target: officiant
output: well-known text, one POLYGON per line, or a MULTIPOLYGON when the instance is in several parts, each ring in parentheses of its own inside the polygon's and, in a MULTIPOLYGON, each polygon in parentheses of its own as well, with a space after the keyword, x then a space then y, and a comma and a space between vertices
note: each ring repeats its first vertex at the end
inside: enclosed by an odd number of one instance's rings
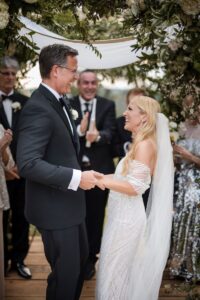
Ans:
MULTIPOLYGON (((79 76, 78 85, 79 95, 75 96, 71 101, 72 108, 78 112, 78 117, 76 121, 77 129, 80 140, 80 159, 82 170, 88 170, 92 169, 105 174, 113 173, 114 169, 111 147, 111 141, 113 137, 115 129, 115 104, 113 101, 97 96, 98 82, 97 76, 93 70, 83 70, 79 76)), ((103 191, 96 187, 91 190, 85 191, 86 201, 86 222, 89 245, 89 258, 85 273, 85 280, 89 280, 95 275, 95 264, 97 260, 97 254, 99 253, 100 247, 106 202, 107 202, 108 190, 103 191)))

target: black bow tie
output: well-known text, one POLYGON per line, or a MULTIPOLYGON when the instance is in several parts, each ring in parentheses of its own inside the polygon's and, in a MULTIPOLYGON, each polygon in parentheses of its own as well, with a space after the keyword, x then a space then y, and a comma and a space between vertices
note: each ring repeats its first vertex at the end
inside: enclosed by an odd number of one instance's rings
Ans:
POLYGON ((15 100, 13 98, 13 94, 9 96, 7 95, 2 94, 1 97, 2 102, 3 101, 7 99, 11 100, 11 101, 15 100))
POLYGON ((60 98, 59 99, 60 104, 61 102, 62 107, 66 107, 67 105, 67 107, 70 111, 71 107, 70 102, 68 98, 66 97, 62 97, 60 98))

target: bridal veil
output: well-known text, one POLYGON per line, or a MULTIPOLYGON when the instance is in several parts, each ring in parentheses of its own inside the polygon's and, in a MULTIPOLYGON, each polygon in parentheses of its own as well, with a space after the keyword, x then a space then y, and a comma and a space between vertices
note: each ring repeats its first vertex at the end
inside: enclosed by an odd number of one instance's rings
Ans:
POLYGON ((173 212, 173 193, 174 175, 173 156, 169 133, 168 120, 162 113, 158 113, 157 116, 156 128, 157 146, 157 162, 153 177, 147 208, 147 223, 145 233, 141 240, 136 257, 136 261, 133 266, 131 274, 129 295, 128 300, 157 300, 162 279, 163 272, 166 264, 169 252, 171 231, 173 212))

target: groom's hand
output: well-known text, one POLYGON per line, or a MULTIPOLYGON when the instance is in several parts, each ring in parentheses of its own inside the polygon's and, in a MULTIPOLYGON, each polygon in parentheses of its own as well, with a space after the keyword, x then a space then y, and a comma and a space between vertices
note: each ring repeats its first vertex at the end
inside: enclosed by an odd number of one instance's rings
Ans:
POLYGON ((92 170, 90 171, 83 171, 81 175, 81 180, 79 186, 81 188, 85 190, 88 190, 94 188, 97 182, 97 180, 103 176, 101 173, 96 172, 92 170))

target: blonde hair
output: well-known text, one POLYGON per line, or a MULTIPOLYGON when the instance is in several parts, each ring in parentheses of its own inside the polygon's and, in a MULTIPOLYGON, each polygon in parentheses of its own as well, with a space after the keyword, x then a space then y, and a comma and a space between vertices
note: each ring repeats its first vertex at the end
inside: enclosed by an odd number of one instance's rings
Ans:
POLYGON ((140 95, 136 96, 132 96, 129 103, 133 103, 140 109, 141 113, 141 114, 145 114, 147 116, 147 120, 144 124, 140 129, 134 138, 134 141, 129 151, 125 157, 123 166, 122 175, 126 175, 128 171, 129 162, 134 159, 137 147, 140 142, 146 139, 152 137, 154 140, 156 136, 156 117, 158 112, 160 112, 160 106, 158 102, 154 99, 146 96, 140 95))

